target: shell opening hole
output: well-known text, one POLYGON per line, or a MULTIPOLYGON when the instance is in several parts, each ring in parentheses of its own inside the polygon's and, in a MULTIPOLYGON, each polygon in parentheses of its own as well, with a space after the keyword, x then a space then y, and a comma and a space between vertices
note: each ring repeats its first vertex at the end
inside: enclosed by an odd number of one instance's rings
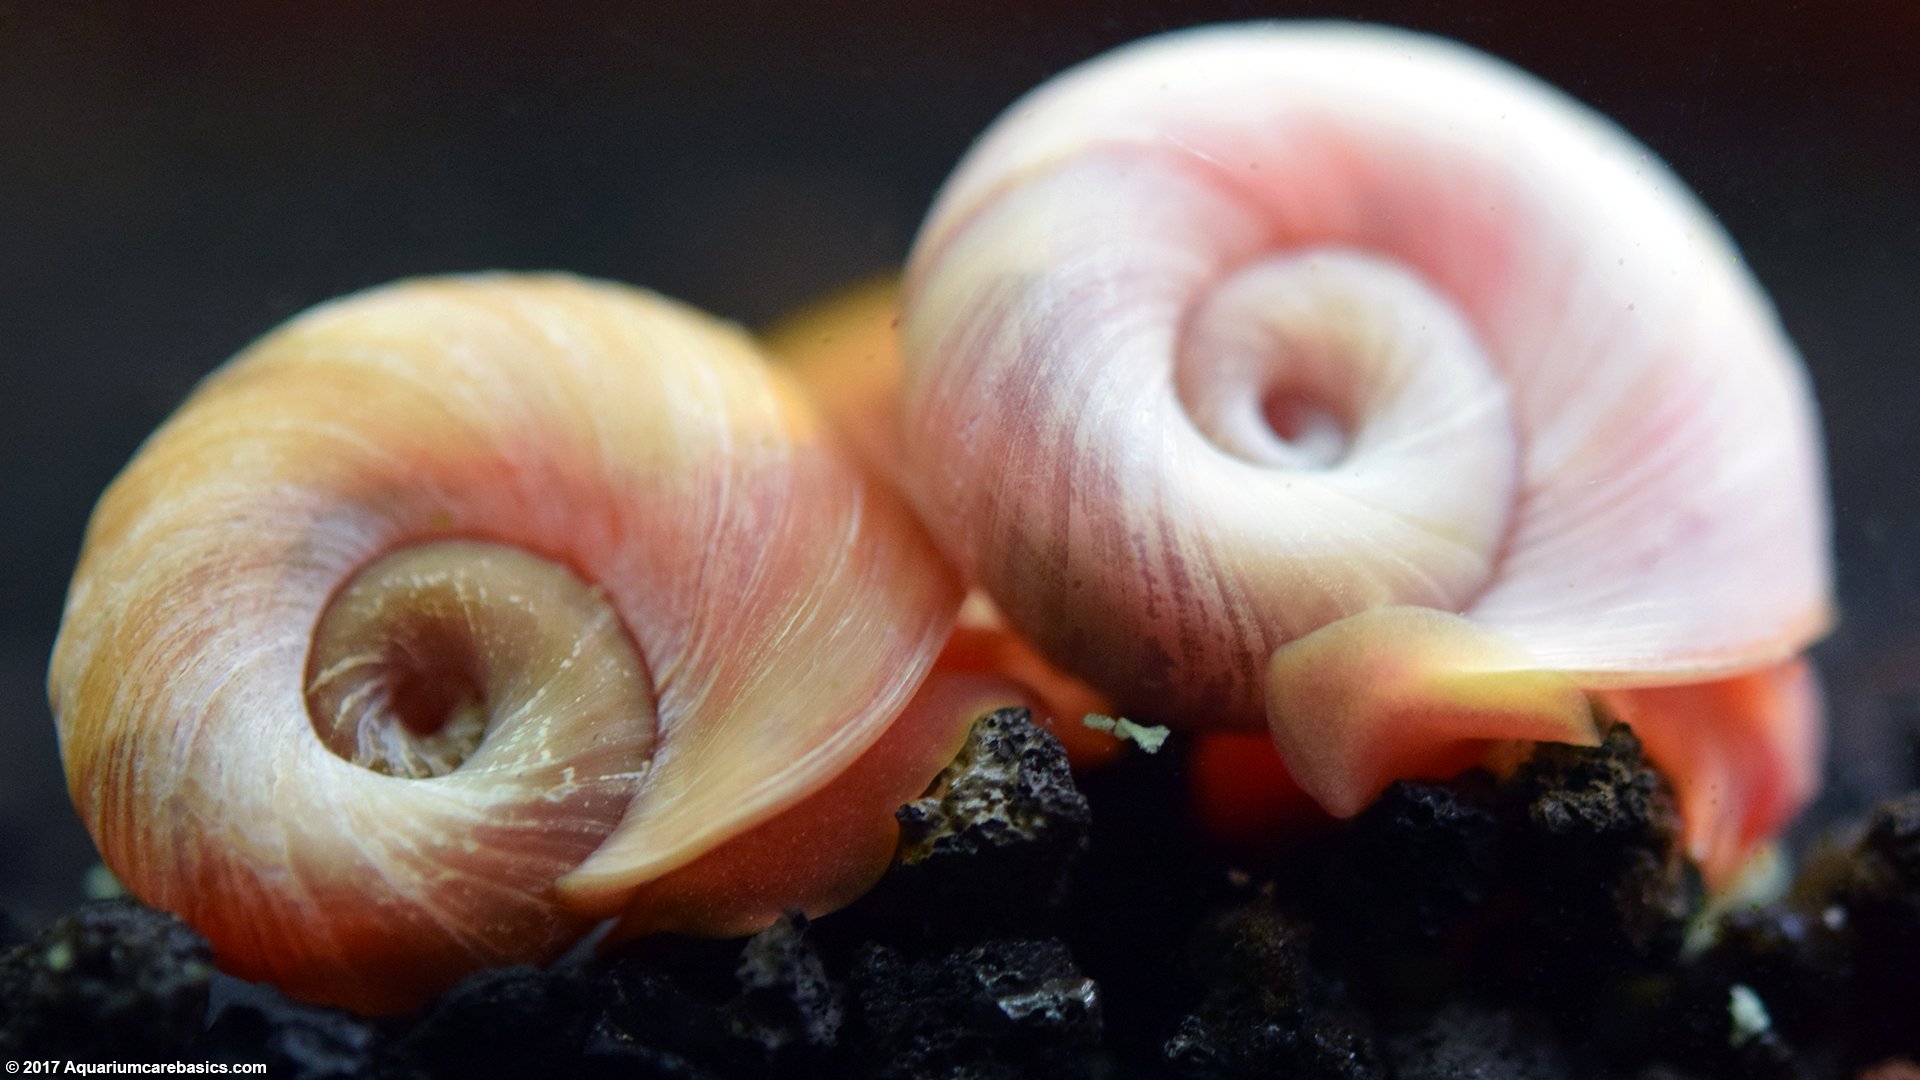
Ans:
POLYGON ((441 776, 454 771, 476 751, 487 735, 500 675, 498 650, 489 647, 499 616, 473 582, 415 549, 379 560, 356 577, 331 604, 318 627, 307 687, 309 711, 316 731, 335 754, 375 772, 410 778, 441 776))
POLYGON ((1366 255, 1341 249, 1317 249, 1255 260, 1223 278, 1198 297, 1177 339, 1173 369, 1176 393, 1197 430, 1223 452, 1256 465, 1303 471, 1335 469, 1345 464, 1386 397, 1382 386, 1407 344, 1400 338, 1406 275, 1366 255))
POLYGON ((305 685, 310 723, 323 744, 337 756, 375 772, 405 778, 437 778, 461 769, 505 769, 521 778, 574 765, 571 775, 630 774, 648 759, 658 723, 646 668, 607 598, 564 565, 510 545, 470 540, 436 540, 393 551, 361 569, 331 598, 315 629, 305 685), (555 746, 581 743, 574 761, 555 746))
POLYGON ((465 744, 461 759, 477 744, 486 724, 483 674, 469 625, 430 618, 398 629, 383 661, 388 702, 394 719, 417 740, 439 739, 465 744))
POLYGON ((1305 471, 1330 469, 1341 465, 1353 448, 1358 421, 1354 387, 1341 385, 1329 374, 1341 372, 1343 362, 1329 346, 1309 342, 1231 340, 1218 333, 1199 339, 1177 372, 1179 397, 1195 427, 1216 447, 1230 455, 1258 465, 1305 471))
POLYGON ((1338 407, 1310 389, 1296 385, 1281 385, 1268 389, 1261 401, 1261 415, 1274 437, 1292 452, 1298 463, 1311 467, 1329 467, 1339 463, 1348 450, 1352 435, 1349 422, 1338 407))

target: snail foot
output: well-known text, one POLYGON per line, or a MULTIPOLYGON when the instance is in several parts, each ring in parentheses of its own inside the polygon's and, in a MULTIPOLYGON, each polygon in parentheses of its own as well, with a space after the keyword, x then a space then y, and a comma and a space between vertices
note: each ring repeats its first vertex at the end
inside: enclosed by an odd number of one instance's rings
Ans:
POLYGON ((1268 667, 1267 714, 1274 738, 1298 786, 1336 817, 1350 817, 1360 812, 1395 779, 1444 779, 1473 766, 1512 758, 1515 747, 1528 742, 1599 743, 1599 732, 1587 694, 1563 674, 1544 670, 1516 642, 1456 615, 1428 608, 1390 606, 1365 609, 1288 643, 1273 653, 1268 667))

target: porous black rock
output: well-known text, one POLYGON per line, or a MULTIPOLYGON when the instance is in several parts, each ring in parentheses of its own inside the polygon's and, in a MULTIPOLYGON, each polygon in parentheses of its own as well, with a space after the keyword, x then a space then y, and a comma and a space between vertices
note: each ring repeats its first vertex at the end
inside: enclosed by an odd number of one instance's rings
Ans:
POLYGON ((1419 1024, 1387 1040, 1396 1080, 1572 1080, 1589 1074, 1576 1071, 1572 1060, 1553 1027, 1542 1018, 1519 1009, 1494 1007, 1479 1003, 1456 1003, 1443 1007, 1419 1024))
POLYGON ((1072 1080, 1099 1075, 1102 1022, 1099 989, 1076 965, 1065 946, 1055 939, 997 940, 938 956, 913 961, 887 946, 869 945, 858 955, 850 979, 858 1006, 857 1048, 868 1074, 879 1080, 1006 1080, 1043 1076, 1072 1080))
POLYGON ((539 1075, 677 1080, 914 1080, 1327 1078, 1677 1080, 1846 1078, 1920 1052, 1920 794, 1882 806, 1852 839, 1811 860, 1787 900, 1697 922, 1683 951, 1683 918, 1700 919, 1701 891, 1683 856, 1673 798, 1626 728, 1614 727, 1601 747, 1543 747, 1503 780, 1477 770, 1443 783, 1397 783, 1357 819, 1271 853, 1223 852, 1197 840, 1186 812, 1188 778, 1172 755, 1134 755, 1075 779, 1052 737, 1011 711, 981 721, 966 758, 902 814, 908 856, 873 897, 812 922, 791 915, 750 940, 716 942, 658 935, 596 960, 487 972, 464 981, 414 1016, 375 1020, 291 1002, 266 987, 213 995, 220 1012, 202 1033, 210 963, 204 943, 172 919, 129 902, 98 904, 0 956, 0 1051, 265 1062, 274 1076, 392 1080, 539 1075))
POLYGON ((1500 855, 1500 880, 1475 932, 1483 945, 1469 960, 1471 988, 1525 1000, 1551 1012, 1563 1027, 1622 1029, 1625 1023, 1610 1012, 1616 1002, 1635 1002, 1632 984, 1677 963, 1690 918, 1704 898, 1699 873, 1683 849, 1678 811, 1668 782, 1646 761, 1640 742, 1625 724, 1614 724, 1596 748, 1543 743, 1502 787, 1507 832, 1500 855))
POLYGON ((1193 973, 1205 996, 1195 1011, 1182 1019, 1163 1050, 1173 1074, 1195 1080, 1256 1080, 1290 1078, 1305 1080, 1377 1080, 1388 1075, 1381 1065, 1369 1024, 1345 1003, 1341 986, 1313 963, 1307 926, 1280 911, 1272 902, 1262 899, 1229 910, 1201 928, 1191 949, 1193 973))
POLYGON ((1014 927, 1040 927, 1065 899, 1072 864, 1086 847, 1091 809, 1074 782, 1063 747, 1023 709, 1002 709, 977 720, 956 759, 936 778, 926 795, 901 806, 897 813, 901 834, 897 864, 859 907, 865 917, 890 924, 898 936, 955 942, 995 935, 1014 927))
POLYGON ((1847 1000, 1853 1023, 1854 1054, 1864 1062, 1894 1057, 1920 1058, 1920 791, 1879 805, 1839 870, 1823 904, 1821 918, 1843 924, 1850 941, 1852 986, 1847 1000))
POLYGON ((1592 747, 1555 743, 1540 743, 1515 773, 1511 783, 1526 801, 1526 813, 1539 832, 1556 837, 1614 837, 1659 843, 1671 840, 1678 833, 1678 815, 1664 781, 1647 762, 1639 739, 1626 724, 1612 724, 1600 744, 1592 747))
POLYGON ((1511 829, 1502 811, 1501 793, 1488 773, 1476 770, 1446 784, 1404 782, 1392 784, 1375 803, 1349 824, 1329 855, 1327 871, 1305 876, 1314 885, 1308 903, 1344 963, 1406 1003, 1443 998, 1465 951, 1480 946, 1473 934, 1487 921, 1479 916, 1499 884, 1504 840, 1511 829))
POLYGON ((844 1018, 843 995, 840 985, 830 978, 820 955, 806 939, 808 920, 798 913, 787 915, 753 937, 744 945, 736 972, 741 990, 724 1008, 737 1034, 761 1046, 769 1055, 791 1050, 822 1049, 836 1046, 844 1018))
POLYGON ((291 1080, 349 1080, 376 1074, 381 1051, 381 1033, 374 1023, 345 1011, 293 1002, 270 990, 263 989, 222 1007, 195 1046, 195 1055, 214 1062, 265 1064, 269 1076, 291 1080))
POLYGON ((1640 1040, 1659 1048, 1657 1053, 1665 1059, 1710 1077, 1744 1080, 1803 1080, 1840 1075, 1830 1064, 1811 1060, 1772 1022, 1770 1005, 1757 991, 1743 983, 1728 984, 1712 970, 1690 965, 1678 972, 1682 987, 1663 1001, 1661 1014, 1639 1032, 1640 1040))
POLYGON ((1646 760, 1640 741, 1625 724, 1613 724, 1598 748, 1543 743, 1511 781, 1525 806, 1513 862, 1519 869, 1524 903, 1537 931, 1530 945, 1549 950, 1546 961, 1615 970, 1638 964, 1666 964, 1679 954, 1687 918, 1704 898, 1699 877, 1680 844, 1682 825, 1670 785, 1646 760))
POLYGON ((740 1073, 714 1071, 677 1051, 665 1048, 635 1036, 630 1032, 602 1020, 588 1034, 571 1074, 576 1080, 729 1080, 740 1073))
POLYGON ((1613 997, 1609 989, 1676 962, 1688 919, 1703 899, 1699 879, 1682 849, 1678 813, 1666 782, 1645 760, 1639 741, 1626 726, 1615 724, 1598 747, 1542 745, 1504 780, 1477 769, 1445 782, 1398 782, 1324 844, 1324 867, 1273 867, 1272 874, 1303 903, 1322 932, 1321 940, 1354 980, 1354 994, 1371 1009, 1431 1012, 1469 992, 1545 1005, 1569 1027, 1613 1022, 1599 1002, 1613 997))
POLYGON ((430 1004, 410 1029, 393 1044, 394 1061, 428 1077, 511 1078, 550 1074, 558 1063, 576 1060, 585 1045, 597 1011, 587 976, 575 968, 544 970, 522 965, 479 972, 461 981, 430 1004))
POLYGON ((1189 815, 1190 791, 1178 734, 1161 754, 1125 753, 1109 765, 1074 776, 1093 809, 1089 849, 1074 865, 1066 917, 1059 920, 1058 935, 1068 944, 1078 964, 1100 985, 1108 1047, 1123 1061, 1152 1062, 1153 1076, 1161 1073, 1162 1044, 1175 1023, 1198 997, 1172 992, 1187 979, 1191 964, 1186 948, 1193 927, 1228 905, 1245 901, 1254 895, 1253 879, 1226 854, 1202 841, 1189 815))
MULTIPOLYGON (((658 1080, 703 1080, 752 1075, 765 1065, 765 1048, 740 1037, 716 997, 691 989, 686 978, 684 957, 672 974, 648 959, 628 955, 608 963, 592 982, 592 1004, 597 1014, 582 1046, 581 1056, 586 1075, 658 1080)), ((716 984, 724 972, 711 972, 716 984)), ((712 967, 725 967, 716 959, 712 967)))
POLYGON ((1902 945, 1920 941, 1920 791, 1877 806, 1856 846, 1854 869, 1843 889, 1844 897, 1858 908, 1870 904, 1893 917, 1885 929, 1902 945))
POLYGON ((90 902, 0 957, 0 1057, 60 1056, 136 1060, 180 1056, 203 1025, 213 967, 210 946, 176 918, 128 900, 90 902))
POLYGON ((1706 1026, 1710 1043, 1725 1044, 1724 1018, 1714 1014, 1739 985, 1746 987, 1766 1007, 1773 1036, 1802 1045, 1832 1043, 1831 1033, 1851 1023, 1854 1011, 1846 997, 1853 977, 1852 940, 1843 910, 1823 901, 1809 910, 1794 902, 1736 908, 1722 916, 1714 927, 1712 944, 1682 970, 1682 994, 1701 1004, 1676 1010, 1692 1019, 1695 1030, 1706 1026))

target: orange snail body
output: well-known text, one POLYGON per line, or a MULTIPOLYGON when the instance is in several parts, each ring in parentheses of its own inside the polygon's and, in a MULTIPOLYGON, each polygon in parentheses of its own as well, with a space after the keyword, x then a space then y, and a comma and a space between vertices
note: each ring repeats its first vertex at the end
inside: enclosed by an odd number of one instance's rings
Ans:
POLYGON ((98 504, 74 580, 48 680, 71 792, 109 867, 140 899, 175 912, 209 937, 223 966, 306 999, 379 1012, 411 1008, 467 971, 552 957, 604 917, 624 931, 747 932, 791 908, 822 912, 856 897, 883 871, 896 841, 892 812, 950 760, 972 718, 1006 696, 986 675, 928 675, 956 617, 962 589, 900 499, 845 452, 792 381, 767 366, 743 333, 643 291, 563 277, 490 276, 404 282, 317 307, 266 337, 217 372, 147 443, 98 504))
POLYGON ((1722 882, 1810 796, 1817 774, 1820 712, 1798 653, 1830 624, 1830 566, 1818 426, 1803 370, 1762 294, 1708 214, 1649 153, 1602 119, 1523 74, 1460 46, 1405 32, 1341 25, 1248 24, 1177 32, 1100 57, 1032 92, 983 135, 944 189, 911 254, 903 307, 906 481, 936 538, 1029 639, 1131 712, 1175 725, 1269 731, 1292 779, 1329 811, 1354 814, 1394 778, 1450 773, 1514 741, 1594 741, 1596 699, 1632 722, 1677 787, 1693 853, 1722 882))

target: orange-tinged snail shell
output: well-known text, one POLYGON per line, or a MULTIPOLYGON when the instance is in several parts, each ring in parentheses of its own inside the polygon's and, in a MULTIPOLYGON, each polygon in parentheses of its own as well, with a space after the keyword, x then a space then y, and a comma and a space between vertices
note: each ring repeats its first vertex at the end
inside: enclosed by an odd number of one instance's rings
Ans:
POLYGON ((962 589, 900 499, 845 451, 793 381, 769 367, 743 333, 648 293, 570 278, 495 276, 405 282, 321 306, 269 335, 213 375, 143 448, 98 504, 74 581, 48 679, 71 791, 109 866, 138 897, 176 912, 209 937, 223 965, 306 998, 380 1012, 409 1008, 468 970, 552 956, 607 916, 629 934, 662 928, 728 934, 756 928, 786 909, 825 910, 855 897, 883 871, 895 844, 893 812, 952 757, 989 684, 977 675, 926 677, 952 626, 962 589))
POLYGON ((1632 721, 1680 789, 1693 851, 1721 881, 1810 794, 1817 768, 1818 706, 1793 658, 1830 622, 1827 522, 1815 416, 1801 365, 1729 241, 1677 180, 1618 129, 1529 77, 1465 48, 1414 34, 1353 26, 1261 24, 1185 31, 1123 49, 1058 78, 1013 107, 976 145, 943 192, 912 253, 904 302, 906 478, 937 539, 1046 653, 1131 709, 1174 724, 1268 727, 1294 779, 1330 811, 1353 814, 1394 778, 1452 771, 1513 740, 1592 741, 1596 694, 1632 721))

